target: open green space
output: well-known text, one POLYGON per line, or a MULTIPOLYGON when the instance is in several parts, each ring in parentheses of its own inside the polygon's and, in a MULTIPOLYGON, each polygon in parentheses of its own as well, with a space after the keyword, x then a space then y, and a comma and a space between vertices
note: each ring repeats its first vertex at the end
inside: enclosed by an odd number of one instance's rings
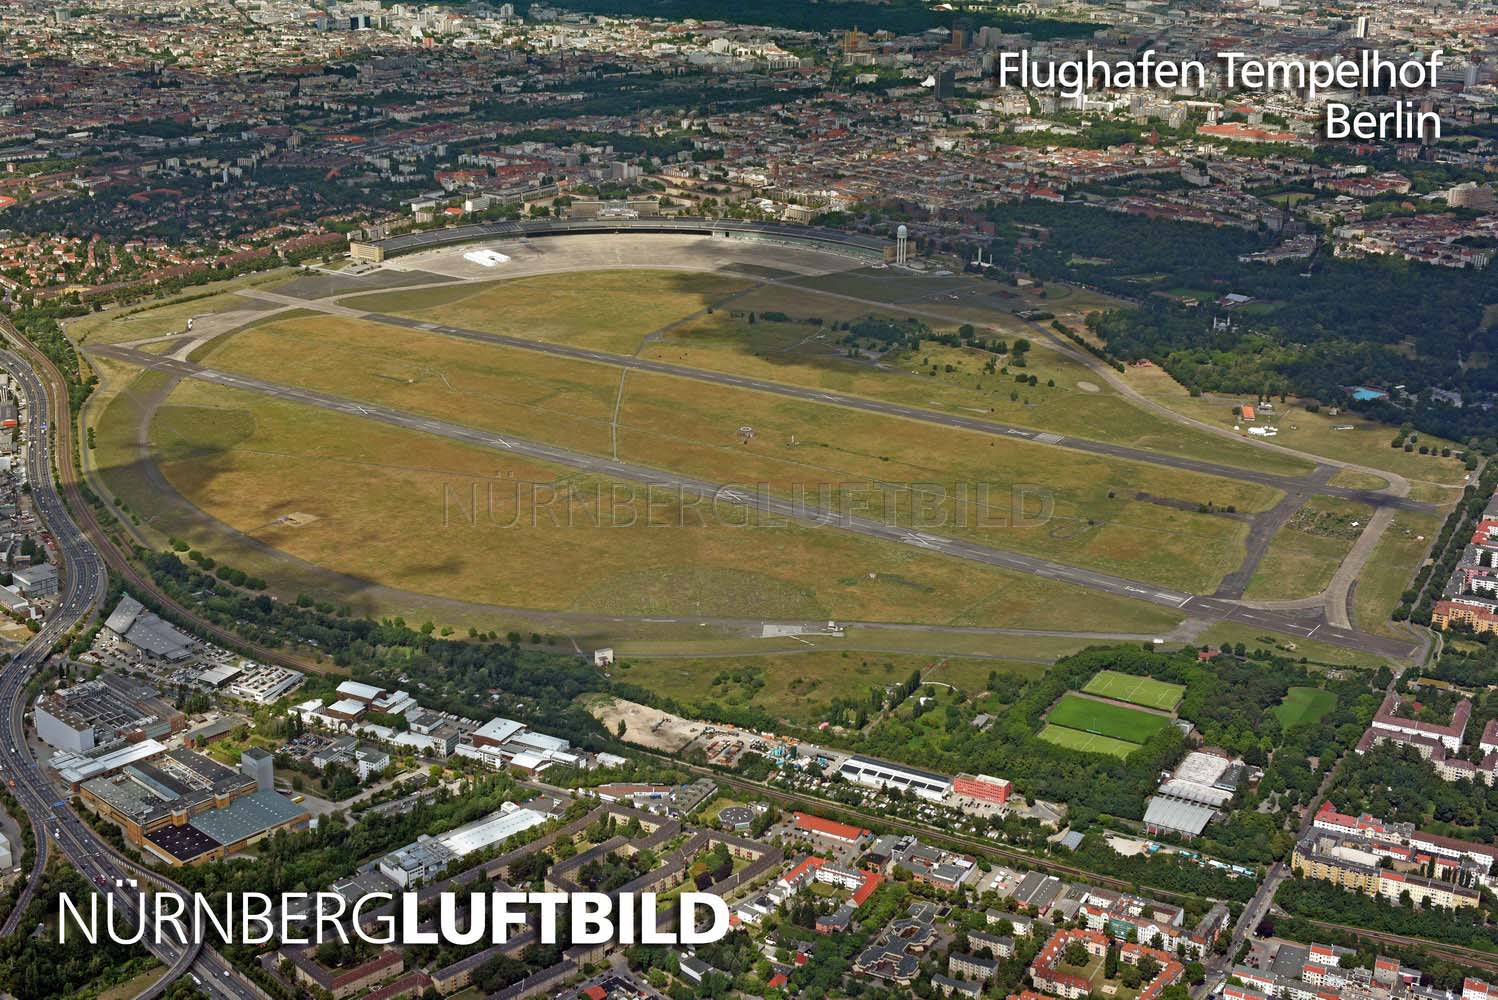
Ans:
POLYGON ((218 343, 206 361, 216 367, 368 401, 720 482, 764 484, 773 491, 911 526, 1098 568, 1116 574, 1205 593, 1242 560, 1246 524, 1193 509, 1203 503, 1249 511, 1266 509, 1279 495, 1271 488, 1143 463, 1121 462, 1028 442, 679 378, 581 363, 341 317, 301 316, 261 323, 218 343), (1025 517, 1014 518, 1014 503, 1025 504, 1025 517))
POLYGON ((67 333, 75 342, 86 345, 133 341, 185 332, 188 318, 242 311, 247 319, 275 305, 235 294, 236 290, 277 285, 295 273, 287 268, 245 274, 230 280, 192 288, 160 300, 124 307, 107 309, 69 320, 67 324, 67 333))
POLYGON ((358 309, 402 315, 448 325, 628 354, 635 352, 649 335, 710 307, 727 296, 752 286, 748 280, 709 273, 630 270, 591 272, 584 281, 573 274, 538 275, 513 279, 378 293, 345 299, 344 304, 358 309))
POLYGON ((1359 575, 1352 594, 1353 624, 1364 631, 1401 638, 1410 638, 1411 632, 1405 625, 1392 620, 1393 611, 1402 603, 1402 595, 1412 585, 1414 577, 1425 560, 1442 526, 1443 515, 1397 511, 1359 575))
POLYGON ((1149 678, 1106 670, 1098 673, 1083 688, 1084 692, 1165 711, 1173 711, 1186 690, 1183 685, 1168 683, 1149 678))
POLYGON ((1390 446, 1399 429, 1346 412, 1333 415, 1327 407, 1313 412, 1297 400, 1281 401, 1276 397, 1271 410, 1255 412, 1257 419, 1249 424, 1235 419, 1232 408, 1258 402, 1253 396, 1204 393, 1196 397, 1161 368, 1151 365, 1130 367, 1125 375, 1130 385, 1146 397, 1188 417, 1228 429, 1238 426, 1246 440, 1248 426, 1276 428, 1276 436, 1263 440, 1279 446, 1421 480, 1444 484, 1461 484, 1467 475, 1463 462, 1453 457, 1439 457, 1441 448, 1460 449, 1457 444, 1422 434, 1415 450, 1408 452, 1390 446), (1418 454, 1418 444, 1435 448, 1437 454, 1418 454))
POLYGON ((1366 526, 1373 509, 1367 505, 1338 497, 1314 496, 1276 533, 1244 595, 1250 600, 1303 598, 1319 594, 1329 585, 1338 567, 1348 554, 1366 526))
POLYGON ((986 689, 991 676, 1006 685, 1021 685, 1045 672, 1046 664, 983 659, 943 660, 921 655, 810 651, 752 656, 621 658, 612 671, 615 680, 639 686, 690 710, 710 704, 733 708, 750 706, 803 726, 820 721, 823 708, 834 699, 866 699, 871 693, 902 683, 916 671, 931 682, 958 687, 971 697, 986 689))
POLYGON ((1320 688, 1302 687, 1291 687, 1282 701, 1273 711, 1283 727, 1287 728, 1297 725, 1317 722, 1336 706, 1336 696, 1330 692, 1320 688))
MULTIPOLYGON (((427 595, 489 605, 637 616, 705 615, 748 618, 839 619, 1066 628, 1085 617, 1090 627, 1146 632, 1168 629, 1178 616, 1160 608, 1013 573, 960 563, 906 546, 797 525, 746 528, 696 522, 642 488, 581 476, 472 446, 193 381, 176 387, 152 425, 153 451, 169 484, 218 523, 176 515, 177 535, 212 555, 226 524, 257 543, 353 578, 427 595)), ((105 479, 149 496, 149 472, 138 463, 104 471, 105 479)))
POLYGON ((1051 724, 1132 743, 1141 744, 1170 723, 1169 717, 1083 697, 1073 692, 1067 692, 1046 716, 1046 721, 1051 724))
POLYGON ((1105 754, 1122 758, 1139 749, 1139 744, 1129 742, 1054 724, 1047 724, 1039 734, 1039 738, 1063 747, 1084 752, 1105 754))
POLYGON ((915 406, 1283 474, 1300 475, 1311 469, 1304 461, 1213 437, 1190 427, 1169 421, 1128 401, 1081 361, 1049 346, 1046 332, 993 309, 956 310, 948 301, 921 308, 919 318, 938 333, 951 334, 964 322, 973 323, 981 340, 1003 340, 1009 346, 1022 337, 1033 344, 1020 368, 1012 356, 927 341, 918 352, 897 348, 876 360, 850 358, 840 341, 848 334, 834 327, 870 316, 906 321, 909 312, 853 302, 785 285, 763 287, 736 297, 730 306, 682 322, 642 350, 642 356, 678 364, 852 394, 915 406), (1017 376, 1035 376, 1036 385, 1020 385, 1017 376))
POLYGON ((1261 649, 1295 660, 1305 659, 1311 663, 1339 667, 1356 667, 1374 669, 1386 662, 1385 658, 1373 654, 1346 649, 1298 636, 1269 631, 1261 627, 1235 622, 1215 622, 1197 638, 1197 644, 1215 647, 1232 647, 1241 642, 1248 651, 1261 649))

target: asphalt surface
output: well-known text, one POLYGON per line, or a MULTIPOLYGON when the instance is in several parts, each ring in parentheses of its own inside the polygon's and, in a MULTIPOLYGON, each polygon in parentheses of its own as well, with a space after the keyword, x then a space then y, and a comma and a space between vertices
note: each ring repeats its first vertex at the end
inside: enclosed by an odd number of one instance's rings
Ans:
MULTIPOLYGON (((570 359, 775 394, 815 403, 832 404, 848 408, 1079 451, 1111 458, 1169 467, 1233 480, 1257 483, 1288 492, 1300 491, 1355 500, 1376 507, 1387 506, 1402 510, 1429 512, 1439 509, 1432 505, 1375 491, 1328 485, 1317 471, 1301 477, 1279 475, 1222 464, 1004 424, 996 421, 943 413, 927 409, 630 356, 495 334, 386 314, 366 313, 361 315, 370 321, 570 359)), ((347 312, 349 308, 340 306, 337 311, 347 312)))
MULTIPOLYGON (((0 350, 0 366, 14 378, 23 404, 24 475, 38 514, 53 538, 63 565, 63 584, 58 605, 39 631, 0 673, 0 703, 7 707, 0 719, 0 775, 27 813, 36 836, 36 851, 23 893, 0 931, 0 937, 21 931, 19 924, 54 850, 103 891, 122 893, 120 910, 130 913, 136 881, 149 881, 166 890, 187 894, 181 886, 118 855, 67 804, 68 794, 52 785, 29 749, 24 724, 26 683, 49 658, 54 645, 73 627, 96 614, 107 589, 107 576, 102 558, 69 515, 58 492, 52 466, 53 449, 66 443, 70 417, 66 398, 49 397, 35 371, 16 354, 0 350)), ((167 972, 137 998, 147 1000, 190 973, 210 996, 248 1000, 257 996, 219 953, 198 944, 149 943, 150 951, 167 966, 167 972)), ((72 461, 64 450, 63 461, 72 461)))
POLYGON ((829 511, 740 487, 724 486, 636 464, 578 452, 307 389, 288 386, 118 346, 96 348, 94 353, 170 374, 325 409, 617 479, 631 480, 665 488, 674 494, 703 498, 707 503, 753 509, 760 518, 792 520, 904 544, 936 553, 1182 610, 1189 615, 1216 620, 1233 620, 1378 655, 1401 657, 1412 654, 1414 645, 1326 625, 1323 619, 1286 612, 1246 608, 1231 601, 1200 596, 946 536, 936 535, 840 512, 829 511))

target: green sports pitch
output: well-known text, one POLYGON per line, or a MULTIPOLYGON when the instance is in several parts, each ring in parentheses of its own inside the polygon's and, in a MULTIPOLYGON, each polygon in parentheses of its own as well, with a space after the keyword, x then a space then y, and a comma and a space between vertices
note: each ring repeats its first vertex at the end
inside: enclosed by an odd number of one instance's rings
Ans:
POLYGON ((1171 722, 1168 717, 1116 704, 1086 698, 1069 691, 1056 704, 1046 718, 1047 723, 1140 745, 1171 722))
POLYGON ((1087 693, 1165 711, 1173 711, 1186 690, 1183 685, 1172 684, 1145 677, 1104 670, 1092 677, 1082 690, 1087 693))
POLYGON ((1047 724, 1039 734, 1041 739, 1065 747, 1085 752, 1108 754, 1122 758, 1139 749, 1139 745, 1121 740, 1060 726, 1047 724))

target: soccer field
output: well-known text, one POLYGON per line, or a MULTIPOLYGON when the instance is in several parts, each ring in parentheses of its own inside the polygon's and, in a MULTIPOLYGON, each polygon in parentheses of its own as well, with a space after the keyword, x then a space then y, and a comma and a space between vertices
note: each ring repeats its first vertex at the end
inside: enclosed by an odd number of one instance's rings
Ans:
POLYGON ((1297 725, 1316 722, 1336 707, 1336 696, 1330 692, 1319 688, 1291 687, 1280 705, 1273 710, 1281 725, 1286 728, 1297 725))
POLYGON ((1141 744, 1170 722, 1166 717, 1119 705, 1097 701, 1070 692, 1063 696, 1045 719, 1048 723, 1129 742, 1141 744))
POLYGON ((1084 692, 1161 710, 1172 712, 1186 690, 1183 685, 1171 684, 1150 678, 1104 670, 1095 675, 1083 688, 1084 692))
POLYGON ((1085 752, 1104 753, 1119 757, 1125 757, 1140 747, 1136 744, 1053 724, 1047 724, 1039 734, 1040 738, 1061 746, 1085 752))

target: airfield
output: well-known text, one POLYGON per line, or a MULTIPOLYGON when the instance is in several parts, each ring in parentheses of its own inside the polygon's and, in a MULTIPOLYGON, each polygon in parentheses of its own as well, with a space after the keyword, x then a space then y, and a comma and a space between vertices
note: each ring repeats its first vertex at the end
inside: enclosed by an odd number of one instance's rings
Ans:
POLYGON ((1462 484, 1460 464, 1434 458, 1412 482, 1407 469, 1361 467, 1335 455, 1254 441, 1167 399, 1160 385, 1119 374, 1021 310, 1044 308, 1074 330, 1106 302, 1078 289, 1050 289, 1045 298, 971 275, 881 267, 822 249, 697 235, 632 233, 514 239, 431 249, 369 264, 283 274, 127 314, 89 316, 69 328, 103 383, 84 416, 97 435, 84 469, 138 541, 158 547, 172 539, 269 580, 276 593, 463 630, 536 632, 582 648, 607 644, 648 656, 856 649, 1030 662, 1117 637, 1184 642, 1247 628, 1304 651, 1403 658, 1416 652, 1416 635, 1387 619, 1462 484), (1007 352, 927 339, 918 352, 857 336, 853 330, 923 329, 927 337, 953 334, 964 323, 1007 352))

